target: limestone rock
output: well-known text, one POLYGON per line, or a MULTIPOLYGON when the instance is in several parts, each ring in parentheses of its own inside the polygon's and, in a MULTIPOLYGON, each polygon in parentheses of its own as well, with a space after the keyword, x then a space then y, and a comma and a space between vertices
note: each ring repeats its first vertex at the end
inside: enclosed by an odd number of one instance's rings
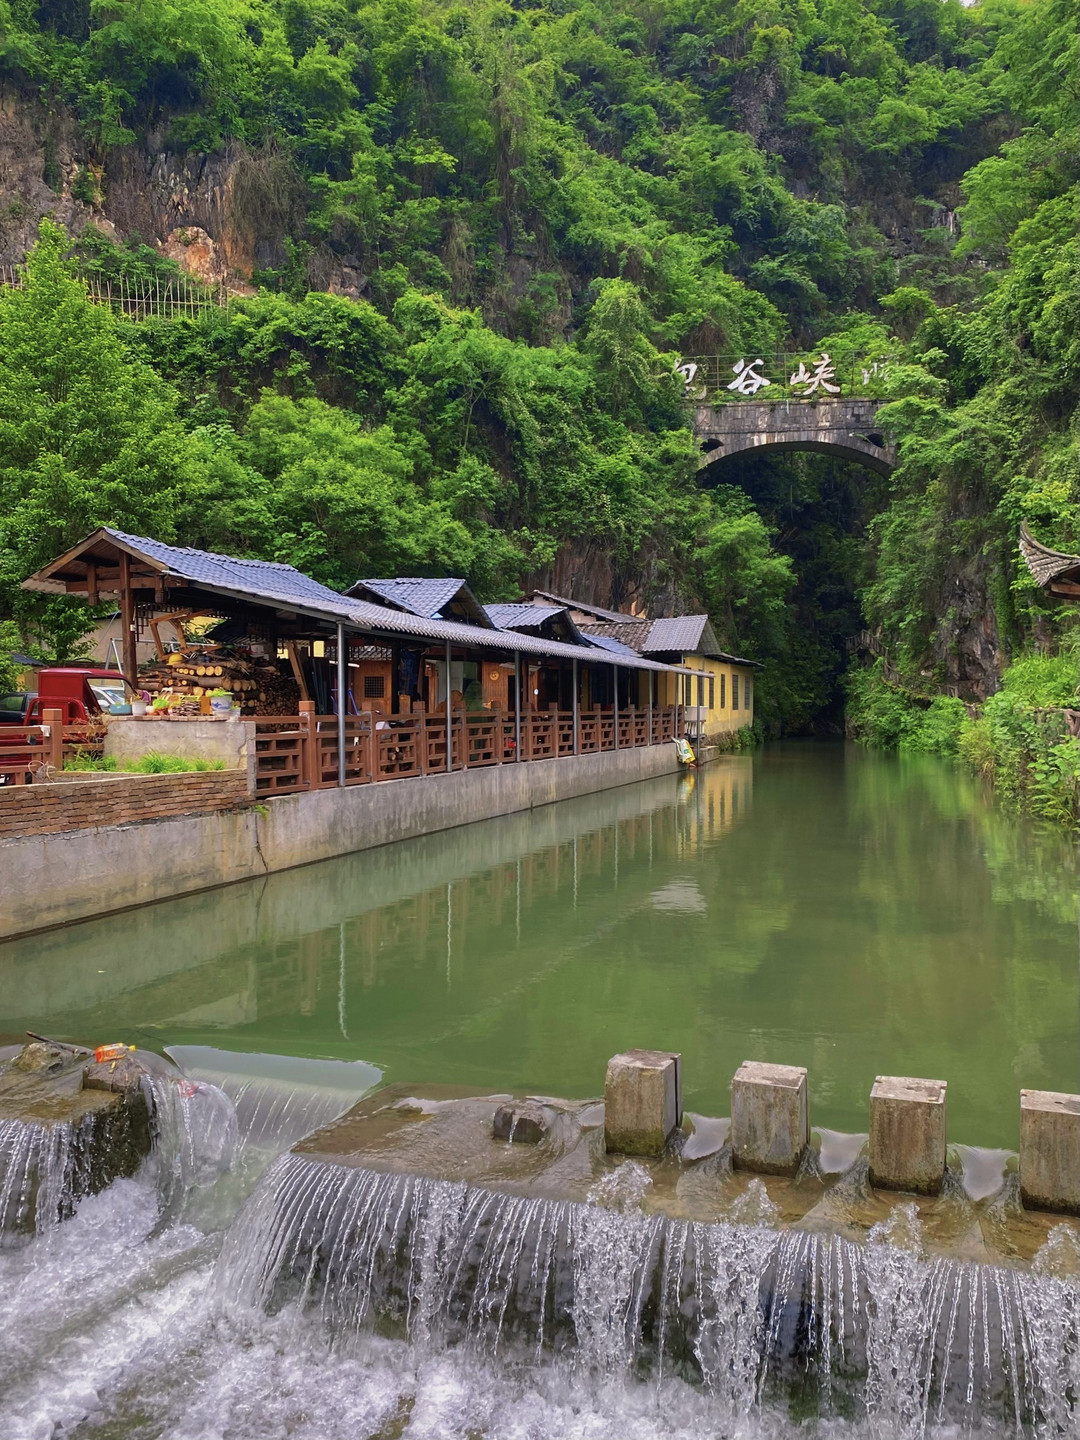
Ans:
POLYGON ((541 1108, 533 1103, 514 1103, 500 1105, 495 1111, 492 1127, 493 1137, 498 1140, 526 1144, 538 1144, 546 1137, 549 1128, 547 1118, 541 1108))

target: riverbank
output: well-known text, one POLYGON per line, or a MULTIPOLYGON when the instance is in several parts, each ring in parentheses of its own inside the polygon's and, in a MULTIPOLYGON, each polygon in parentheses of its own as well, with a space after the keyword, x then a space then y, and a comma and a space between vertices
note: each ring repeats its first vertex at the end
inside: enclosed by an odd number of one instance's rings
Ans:
MULTIPOLYGON (((653 745, 404 779, 355 788, 332 788, 275 797, 264 804, 116 825, 20 836, 0 843, 0 863, 6 880, 0 896, 0 940, 259 877, 320 861, 677 772, 680 765, 674 745, 653 745)), ((219 776, 184 777, 193 783, 218 781, 219 776)))
POLYGON ((853 669, 847 677, 847 726, 849 737, 878 748, 952 757, 992 786, 996 798, 1009 809, 1021 810, 1074 831, 1080 824, 1080 701, 1077 697, 1077 656, 1075 647, 1059 656, 1022 656, 1005 670, 1000 690, 980 705, 967 705, 955 696, 933 695, 903 682, 879 659, 870 667, 853 669))

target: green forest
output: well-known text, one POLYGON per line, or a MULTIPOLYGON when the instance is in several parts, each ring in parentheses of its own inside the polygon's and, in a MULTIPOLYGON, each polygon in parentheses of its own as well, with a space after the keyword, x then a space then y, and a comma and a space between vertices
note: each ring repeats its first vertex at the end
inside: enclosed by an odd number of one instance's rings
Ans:
MULTIPOLYGON (((63 658, 87 630, 85 608, 20 591, 23 576, 102 522, 180 543, 289 561, 336 588, 373 574, 463 574, 483 600, 511 599, 573 561, 604 576, 598 603, 708 609, 725 647, 763 662, 755 722, 763 735, 849 732, 873 744, 952 753, 1052 819, 1076 816, 1077 759, 1060 711, 1076 705, 1076 613, 1045 599, 1016 550, 1021 521, 1052 548, 1078 550, 1077 13, 1070 0, 603 0, 0 0, 0 96, 45 118, 40 181, 72 203, 78 226, 43 217, 20 284, 0 290, 0 641, 63 658), (808 349, 885 365, 879 421, 901 457, 889 477, 821 454, 766 454, 701 470, 679 360, 808 349), (180 272, 139 232, 101 224, 126 156, 223 156, 231 227, 254 256, 245 293, 174 318, 128 319, 89 298, 86 283, 166 281, 180 272), (73 134, 78 165, 62 169, 48 137, 73 134)), ((27 219, 24 199, 0 193, 0 235, 27 219)))

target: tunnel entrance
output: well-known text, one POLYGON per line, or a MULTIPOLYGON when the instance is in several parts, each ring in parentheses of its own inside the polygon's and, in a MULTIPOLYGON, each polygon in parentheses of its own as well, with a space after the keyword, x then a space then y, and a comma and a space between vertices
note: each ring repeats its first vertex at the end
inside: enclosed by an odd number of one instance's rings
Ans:
POLYGON ((888 480, 858 462, 825 454, 762 448, 711 464, 698 474, 704 488, 736 487, 744 492, 773 533, 774 548, 791 559, 797 580, 778 639, 779 653, 761 657, 767 664, 758 692, 770 697, 771 728, 782 734, 839 738, 844 732, 845 695, 843 681, 855 637, 867 627, 858 593, 866 581, 867 526, 884 505, 888 480))

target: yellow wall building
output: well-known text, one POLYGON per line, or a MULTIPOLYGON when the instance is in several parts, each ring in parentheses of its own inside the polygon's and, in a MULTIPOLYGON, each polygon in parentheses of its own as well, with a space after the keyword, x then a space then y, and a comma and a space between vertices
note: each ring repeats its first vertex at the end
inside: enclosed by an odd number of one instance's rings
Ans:
POLYGON ((633 651, 649 659, 694 670, 694 675, 657 674, 655 701, 658 706, 685 705, 690 712, 688 719, 691 736, 718 739, 754 723, 754 672, 762 669, 759 663, 722 651, 707 614, 654 618, 606 610, 572 598, 535 590, 530 597, 530 604, 562 606, 583 635, 633 651))
POLYGON ((660 690, 659 703, 663 705, 678 703, 687 706, 691 731, 705 738, 718 738, 752 724, 754 712, 754 672, 761 667, 754 662, 724 652, 719 646, 707 615, 673 617, 653 621, 641 652, 651 659, 682 665, 696 673, 692 675, 659 675, 657 679, 660 690))

